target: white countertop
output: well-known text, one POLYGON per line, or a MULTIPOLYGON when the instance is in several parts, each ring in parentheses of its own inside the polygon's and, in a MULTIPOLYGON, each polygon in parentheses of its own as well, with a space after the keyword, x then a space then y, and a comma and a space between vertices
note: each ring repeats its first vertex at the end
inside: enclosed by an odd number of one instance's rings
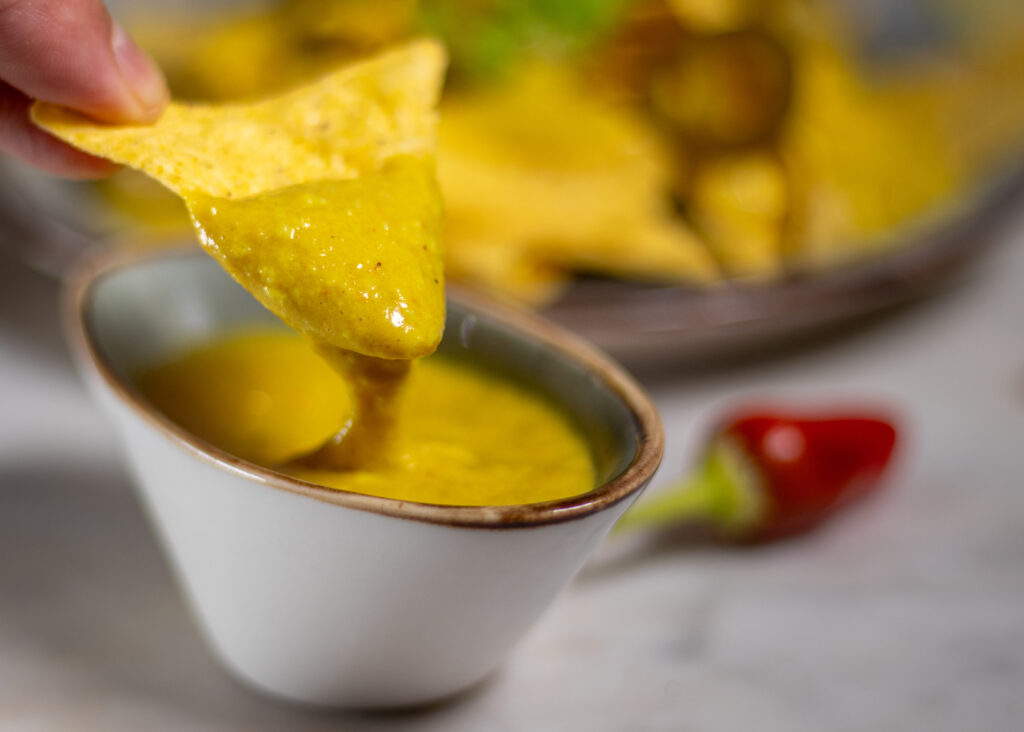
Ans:
POLYGON ((0 259, 0 666, 0 728, 13 732, 44 730, 434 730, 701 731, 1015 730, 1024 728, 1024 214, 1004 232, 1005 243, 945 295, 833 337, 749 363, 647 379, 665 422, 669 451, 656 484, 665 483, 687 463, 705 425, 722 403, 747 393, 798 398, 876 397, 902 410, 908 435, 897 476, 885 490, 813 536, 772 547, 734 551, 676 540, 603 547, 494 679, 456 702, 420 712, 378 716, 312 712, 277 705, 243 691, 223 674, 202 646, 134 498, 108 427, 84 395, 64 352, 57 322, 56 286, 15 263, 0 259))

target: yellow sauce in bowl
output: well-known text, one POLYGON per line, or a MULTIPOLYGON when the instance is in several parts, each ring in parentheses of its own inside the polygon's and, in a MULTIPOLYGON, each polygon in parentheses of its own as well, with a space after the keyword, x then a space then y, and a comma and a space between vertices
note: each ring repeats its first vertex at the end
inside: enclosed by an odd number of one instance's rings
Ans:
POLYGON ((235 455, 310 482, 342 490, 423 503, 470 506, 530 504, 584 494, 595 487, 595 470, 588 444, 561 410, 533 390, 470 364, 437 355, 415 362, 401 389, 389 440, 375 446, 366 445, 375 455, 363 466, 346 470, 325 469, 300 458, 350 421, 352 405, 347 387, 306 342, 290 332, 270 331, 226 337, 142 373, 136 383, 147 399, 171 419, 199 437, 235 455))

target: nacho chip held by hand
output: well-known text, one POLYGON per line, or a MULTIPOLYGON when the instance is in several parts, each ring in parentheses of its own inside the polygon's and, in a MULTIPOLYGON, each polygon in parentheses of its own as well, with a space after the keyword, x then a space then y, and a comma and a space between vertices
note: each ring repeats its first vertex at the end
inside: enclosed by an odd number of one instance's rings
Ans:
POLYGON ((313 84, 275 98, 248 104, 220 105, 171 104, 161 119, 152 126, 113 126, 96 123, 67 110, 43 103, 33 107, 33 119, 43 128, 82 150, 143 170, 186 199, 205 248, 246 288, 290 325, 324 344, 378 358, 405 359, 426 355, 437 346, 444 326, 444 291, 439 240, 441 207, 431 160, 435 143, 436 107, 444 66, 444 52, 435 41, 417 41, 338 71, 313 84))

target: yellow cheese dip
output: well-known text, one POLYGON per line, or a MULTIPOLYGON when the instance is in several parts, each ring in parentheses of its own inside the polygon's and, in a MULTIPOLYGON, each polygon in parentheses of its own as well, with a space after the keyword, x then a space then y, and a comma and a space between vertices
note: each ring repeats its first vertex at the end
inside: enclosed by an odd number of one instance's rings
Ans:
POLYGON ((280 465, 286 458, 301 455, 333 434, 347 418, 347 389, 305 341, 291 333, 275 331, 234 336, 207 345, 143 373, 136 382, 146 397, 170 418, 199 437, 241 457, 328 487, 402 500, 449 505, 511 505, 547 501, 586 493, 595 486, 595 472, 588 445, 561 410, 530 389, 470 365, 437 355, 414 364, 397 407, 391 444, 369 468, 341 471, 310 468, 301 461, 280 465))

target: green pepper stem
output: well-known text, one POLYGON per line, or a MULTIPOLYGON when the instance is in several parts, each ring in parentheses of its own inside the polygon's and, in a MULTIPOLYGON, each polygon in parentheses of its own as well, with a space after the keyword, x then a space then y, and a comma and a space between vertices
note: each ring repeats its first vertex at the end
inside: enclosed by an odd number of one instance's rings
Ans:
POLYGON ((676 483, 639 502, 628 510, 614 527, 614 534, 641 528, 651 529, 686 523, 704 523, 725 534, 739 533, 755 524, 764 516, 765 500, 757 474, 751 469, 741 447, 722 437, 713 442, 705 457, 692 473, 676 483))
POLYGON ((707 479, 706 470, 700 469, 694 473, 651 496, 643 498, 631 507, 615 525, 614 533, 641 527, 652 528, 661 527, 684 522, 691 519, 696 521, 713 514, 713 508, 717 500, 718 486, 712 481, 707 479))

